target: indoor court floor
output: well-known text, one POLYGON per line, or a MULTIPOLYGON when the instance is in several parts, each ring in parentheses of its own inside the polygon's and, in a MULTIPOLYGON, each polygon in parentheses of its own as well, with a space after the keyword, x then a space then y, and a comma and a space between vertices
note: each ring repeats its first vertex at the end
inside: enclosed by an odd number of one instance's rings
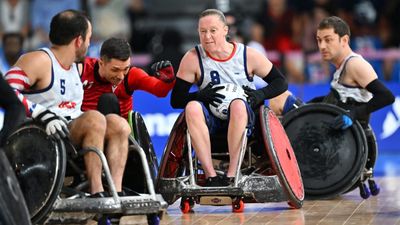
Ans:
MULTIPOLYGON (((234 225, 238 224, 255 225, 261 224, 268 225, 353 225, 391 225, 400 224, 400 191, 399 187, 400 181, 400 177, 393 177, 385 176, 376 178, 377 183, 381 186, 381 193, 377 196, 372 196, 365 200, 360 197, 358 189, 334 199, 328 200, 305 200, 302 209, 290 209, 285 202, 277 203, 262 203, 264 204, 251 203, 245 204, 245 208, 243 213, 231 213, 231 206, 211 206, 195 205, 193 212, 186 214, 182 214, 179 208, 180 199, 169 207, 160 224, 167 225, 187 225, 191 224, 204 225, 234 225)), ((120 224, 148 224, 144 221, 141 223, 139 218, 132 218, 126 217, 121 219, 120 224)))

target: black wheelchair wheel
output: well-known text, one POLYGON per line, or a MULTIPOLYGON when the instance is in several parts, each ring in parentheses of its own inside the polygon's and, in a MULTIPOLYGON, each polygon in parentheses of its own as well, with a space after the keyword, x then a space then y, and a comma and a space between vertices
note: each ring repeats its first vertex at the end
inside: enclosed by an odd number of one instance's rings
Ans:
POLYGON ((66 162, 66 158, 65 147, 63 142, 52 138, 47 135, 43 128, 38 125, 31 123, 24 125, 13 133, 9 138, 4 149, 8 159, 16 174, 30 214, 31 220, 33 224, 39 223, 45 220, 47 214, 51 211, 52 207, 58 196, 62 188, 65 174, 66 162))
MULTIPOLYGON (((139 112, 133 112, 130 114, 131 118, 130 118, 132 129, 135 139, 145 152, 150 172, 154 186, 157 177, 158 167, 158 163, 157 159, 151 139, 143 119, 139 112)), ((147 183, 144 175, 143 164, 138 153, 135 151, 130 151, 128 154, 128 158, 124 175, 123 186, 140 193, 148 193, 147 183)))
POLYGON ((9 225, 31 225, 29 213, 22 193, 17 179, 2 149, 0 149, 0 224, 9 225))
POLYGON ((359 179, 367 161, 367 152, 366 139, 361 125, 357 122, 349 129, 342 131, 335 130, 330 128, 330 124, 336 116, 346 112, 342 109, 333 105, 322 103, 312 103, 300 107, 287 113, 283 118, 282 122, 294 150, 300 169, 304 184, 305 192, 307 198, 330 198, 338 196, 351 188, 359 179))

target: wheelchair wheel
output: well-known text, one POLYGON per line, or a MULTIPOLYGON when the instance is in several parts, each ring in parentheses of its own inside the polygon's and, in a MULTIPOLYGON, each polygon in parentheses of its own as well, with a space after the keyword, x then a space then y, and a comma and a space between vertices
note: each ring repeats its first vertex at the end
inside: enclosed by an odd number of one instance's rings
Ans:
POLYGON ((42 127, 32 123, 24 125, 13 133, 9 138, 4 149, 10 163, 16 174, 30 214, 31 220, 33 224, 39 223, 44 220, 46 216, 50 211, 60 192, 63 184, 65 174, 66 162, 66 156, 64 143, 49 137, 42 127))
POLYGON ((0 212, 0 224, 15 225, 30 225, 30 218, 28 210, 22 193, 19 186, 18 181, 15 176, 14 172, 11 167, 2 149, 0 149, 0 212))
MULTIPOLYGON (((131 112, 129 115, 129 123, 135 138, 135 139, 145 152, 147 159, 148 164, 153 182, 155 182, 157 177, 158 167, 158 163, 157 159, 151 139, 143 119, 139 112, 131 112)), ((128 158, 123 181, 123 186, 140 193, 148 193, 145 176, 144 175, 143 164, 138 153, 135 151, 129 151, 128 158), (138 176, 138 174, 143 174, 143 176, 138 176)))
POLYGON ((333 130, 330 126, 330 124, 336 116, 345 112, 344 110, 334 105, 322 103, 312 103, 300 107, 287 113, 283 118, 282 123, 290 140, 296 155, 299 165, 304 184, 305 192, 307 198, 331 198, 343 193, 354 185, 359 179, 367 161, 367 154, 366 139, 361 125, 357 122, 349 129, 342 131, 333 130))
POLYGON ((187 160, 186 155, 185 149, 187 148, 186 143, 186 134, 187 126, 185 120, 184 112, 182 112, 177 119, 173 127, 170 135, 167 142, 166 148, 162 157, 160 165, 160 172, 158 178, 162 177, 163 178, 175 178, 182 175, 182 168, 184 165, 183 161, 187 160))
POLYGON ((261 128, 264 141, 268 155, 271 160, 271 164, 288 196, 289 205, 295 208, 301 208, 304 200, 304 188, 296 157, 284 129, 279 120, 269 108, 261 106, 260 114, 261 128))

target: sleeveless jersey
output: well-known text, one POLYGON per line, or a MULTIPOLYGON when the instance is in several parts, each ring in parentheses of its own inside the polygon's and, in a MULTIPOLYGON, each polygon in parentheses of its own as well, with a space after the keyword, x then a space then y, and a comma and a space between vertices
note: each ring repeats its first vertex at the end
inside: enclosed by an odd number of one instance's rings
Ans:
POLYGON ((51 81, 49 86, 42 90, 26 91, 20 92, 29 100, 45 107, 59 116, 68 117, 75 120, 82 112, 81 107, 83 96, 83 89, 77 66, 74 62, 68 70, 67 70, 62 67, 50 49, 46 48, 40 49, 49 55, 52 64, 51 71, 51 81))
POLYGON ((241 87, 244 85, 249 87, 255 90, 255 84, 253 83, 253 79, 249 75, 247 71, 246 58, 246 48, 243 44, 233 42, 234 48, 232 53, 228 59, 224 60, 212 59, 200 44, 195 47, 198 56, 201 73, 201 77, 198 83, 199 89, 203 89, 207 84, 211 82, 214 84, 232 83, 241 87))
POLYGON ((344 103, 345 103, 350 99, 352 99, 357 102, 361 103, 365 103, 369 101, 372 97, 371 93, 365 89, 361 87, 354 87, 346 85, 339 83, 340 78, 345 72, 346 65, 349 59, 353 57, 359 57, 365 60, 362 56, 353 52, 348 56, 347 56, 341 66, 337 69, 333 75, 333 79, 331 82, 331 87, 337 91, 340 97, 340 101, 344 103))

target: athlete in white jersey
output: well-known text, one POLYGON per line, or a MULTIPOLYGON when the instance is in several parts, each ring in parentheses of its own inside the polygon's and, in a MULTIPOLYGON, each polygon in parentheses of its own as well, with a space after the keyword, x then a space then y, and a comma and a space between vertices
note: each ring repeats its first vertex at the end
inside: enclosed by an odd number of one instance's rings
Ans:
POLYGON ((349 101, 354 101, 362 103, 366 103, 367 102, 372 98, 372 94, 367 90, 366 89, 359 86, 355 87, 345 85, 339 82, 340 78, 344 73, 345 75, 345 69, 348 61, 354 57, 359 57, 363 60, 364 60, 362 56, 353 52, 345 58, 343 63, 340 66, 335 72, 333 75, 333 78, 331 82, 331 87, 338 93, 340 101, 344 103, 348 102, 349 101))
MULTIPOLYGON (((81 108, 83 96, 83 89, 77 65, 74 63, 67 69, 62 67, 51 50, 47 48, 40 49, 47 53, 51 60, 51 78, 50 85, 41 90, 30 91, 30 90, 20 92, 30 101, 40 105, 55 113, 56 115, 71 119, 75 119, 82 113, 81 108)), ((21 70, 17 67, 13 67, 8 73, 7 79, 18 78, 18 76, 12 75, 14 71, 21 70)))
POLYGON ((323 19, 320 23, 317 32, 317 39, 319 50, 322 56, 323 60, 329 61, 334 64, 337 69, 331 83, 331 92, 324 100, 336 104, 341 107, 348 110, 348 114, 336 117, 331 126, 336 129, 345 129, 351 126, 354 119, 359 120, 365 129, 368 124, 369 114, 377 110, 394 102, 394 95, 379 81, 376 73, 371 65, 359 55, 355 54, 351 49, 349 45, 350 37, 350 30, 347 24, 343 20, 338 17, 333 16, 323 19))
MULTIPOLYGON (((57 138, 67 138, 80 150, 96 148, 101 151, 105 150, 112 177, 118 192, 122 192, 122 181, 128 150, 128 137, 131 128, 125 119, 115 114, 105 116, 94 110, 81 113, 81 105, 83 98, 83 89, 75 62, 84 60, 90 41, 91 33, 91 24, 88 19, 83 13, 73 10, 67 10, 59 13, 52 18, 49 35, 52 46, 48 49, 26 53, 19 58, 14 67, 7 72, 5 78, 15 91, 25 107, 27 115, 45 126, 47 134, 57 138), (71 119, 69 122, 65 118, 71 119)), ((90 190, 93 196, 105 196, 102 182, 102 165, 96 153, 90 152, 84 155, 87 175, 90 185, 90 190)))
POLYGON ((198 55, 201 72, 200 80, 198 85, 200 89, 204 88, 210 83, 216 84, 231 83, 235 84, 241 87, 243 86, 247 86, 255 90, 255 86, 253 82, 253 77, 249 75, 247 71, 246 60, 246 48, 243 44, 239 43, 232 42, 233 48, 231 55, 227 59, 223 60, 216 59, 209 55, 201 45, 197 45, 195 48, 198 55))
POLYGON ((287 84, 286 80, 267 58, 256 50, 237 43, 227 42, 226 37, 228 29, 224 15, 220 10, 209 9, 202 12, 199 19, 198 30, 200 41, 200 45, 188 51, 183 58, 180 64, 175 85, 171 97, 171 105, 175 108, 184 108, 187 126, 192 139, 192 143, 206 176, 206 186, 227 186, 235 175, 240 147, 240 141, 246 127, 251 129, 254 125, 254 110, 264 103, 265 99, 273 98, 287 90, 287 84), (222 177, 217 175, 212 165, 211 154, 210 134, 220 127, 227 127, 227 134, 230 162, 227 173, 222 177), (241 86, 246 85, 245 90, 248 97, 247 102, 240 99, 235 99, 230 103, 228 120, 224 121, 218 119, 209 113, 208 106, 221 102, 224 96, 215 92, 224 87, 212 87, 214 84, 233 83, 241 86), (258 90, 254 90, 254 86, 251 81, 256 73, 270 85, 258 90), (190 88, 193 84, 197 84, 199 88, 198 92, 189 93, 190 88))

